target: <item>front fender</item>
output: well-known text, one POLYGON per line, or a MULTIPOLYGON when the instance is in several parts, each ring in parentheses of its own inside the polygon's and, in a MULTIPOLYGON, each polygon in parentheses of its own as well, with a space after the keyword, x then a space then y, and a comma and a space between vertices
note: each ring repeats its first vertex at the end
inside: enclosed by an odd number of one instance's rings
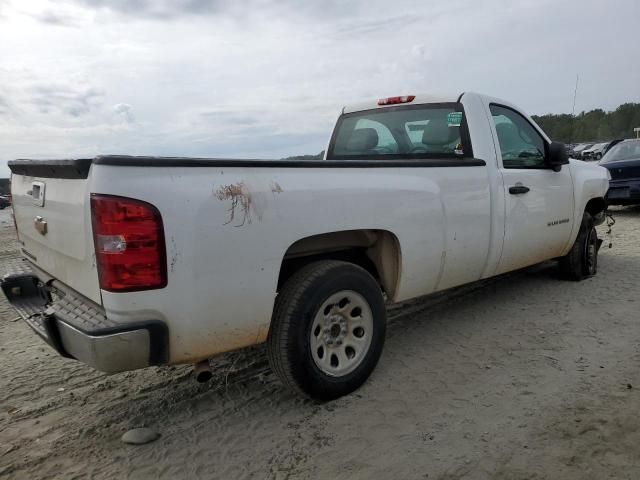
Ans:
MULTIPOLYGON (((568 167, 571 173, 574 189, 574 221, 570 239, 563 254, 566 254, 571 248, 577 237, 580 227, 582 217, 589 202, 594 199, 605 199, 606 194, 609 187, 609 179, 608 170, 602 166, 573 159, 570 159, 568 167)), ((596 219, 597 224, 601 224, 604 220, 604 214, 596 219)))

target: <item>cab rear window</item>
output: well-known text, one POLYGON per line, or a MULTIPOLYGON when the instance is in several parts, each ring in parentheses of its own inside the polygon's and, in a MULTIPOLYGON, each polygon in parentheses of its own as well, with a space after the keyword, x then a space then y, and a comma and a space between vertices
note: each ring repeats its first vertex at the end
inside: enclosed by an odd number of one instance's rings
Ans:
POLYGON ((340 117, 333 134, 327 157, 329 159, 387 159, 400 158, 404 159, 437 158, 458 158, 472 156, 466 129, 466 122, 462 105, 458 103, 439 103, 406 106, 388 107, 346 114, 340 117))

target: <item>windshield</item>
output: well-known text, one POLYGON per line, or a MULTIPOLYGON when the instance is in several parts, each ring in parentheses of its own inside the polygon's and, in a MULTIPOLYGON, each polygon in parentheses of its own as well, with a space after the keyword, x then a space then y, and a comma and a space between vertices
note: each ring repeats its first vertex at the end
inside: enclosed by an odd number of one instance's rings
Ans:
POLYGON ((622 141, 609 150, 602 159, 600 163, 605 163, 636 159, 640 159, 640 140, 622 141))
POLYGON ((464 125, 464 113, 461 105, 456 103, 440 103, 395 107, 389 107, 345 114, 338 121, 328 153, 327 159, 402 158, 435 158, 450 157, 459 158, 466 154, 471 155, 470 149, 463 133, 464 125))

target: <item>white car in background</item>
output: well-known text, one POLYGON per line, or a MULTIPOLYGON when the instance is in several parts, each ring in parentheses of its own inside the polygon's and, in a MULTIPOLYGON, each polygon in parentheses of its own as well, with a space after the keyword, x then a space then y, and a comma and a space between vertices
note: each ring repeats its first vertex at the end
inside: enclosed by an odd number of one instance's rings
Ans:
POLYGON ((582 159, 583 152, 588 149, 594 144, 590 143, 581 143, 583 144, 578 144, 572 151, 570 155, 571 158, 578 159, 582 159))
POLYGON ((604 142, 602 143, 598 143, 589 148, 582 151, 581 155, 583 160, 600 160, 604 154, 606 149, 611 142, 604 142))

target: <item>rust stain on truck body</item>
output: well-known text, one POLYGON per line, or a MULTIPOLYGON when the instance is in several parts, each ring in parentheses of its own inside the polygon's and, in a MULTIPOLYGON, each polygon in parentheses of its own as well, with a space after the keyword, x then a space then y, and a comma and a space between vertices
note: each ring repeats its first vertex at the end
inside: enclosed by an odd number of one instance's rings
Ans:
MULTIPOLYGON (((224 224, 227 225, 233 222, 235 227, 241 227, 247 224, 251 224, 254 217, 261 220, 264 213, 270 202, 267 196, 267 190, 262 190, 259 186, 253 185, 251 190, 244 181, 240 181, 230 184, 222 185, 216 189, 214 193, 215 197, 221 201, 230 201, 230 205, 228 209, 228 217, 224 224)), ((278 182, 272 181, 268 187, 273 195, 280 194, 284 191, 278 182)))
POLYGON ((250 224, 252 220, 251 215, 251 195, 244 182, 238 182, 234 184, 222 185, 215 191, 215 195, 220 201, 230 200, 231 204, 228 210, 228 219, 224 224, 226 225, 233 222, 236 218, 236 215, 242 215, 241 221, 236 227, 242 226, 246 223, 250 224))

